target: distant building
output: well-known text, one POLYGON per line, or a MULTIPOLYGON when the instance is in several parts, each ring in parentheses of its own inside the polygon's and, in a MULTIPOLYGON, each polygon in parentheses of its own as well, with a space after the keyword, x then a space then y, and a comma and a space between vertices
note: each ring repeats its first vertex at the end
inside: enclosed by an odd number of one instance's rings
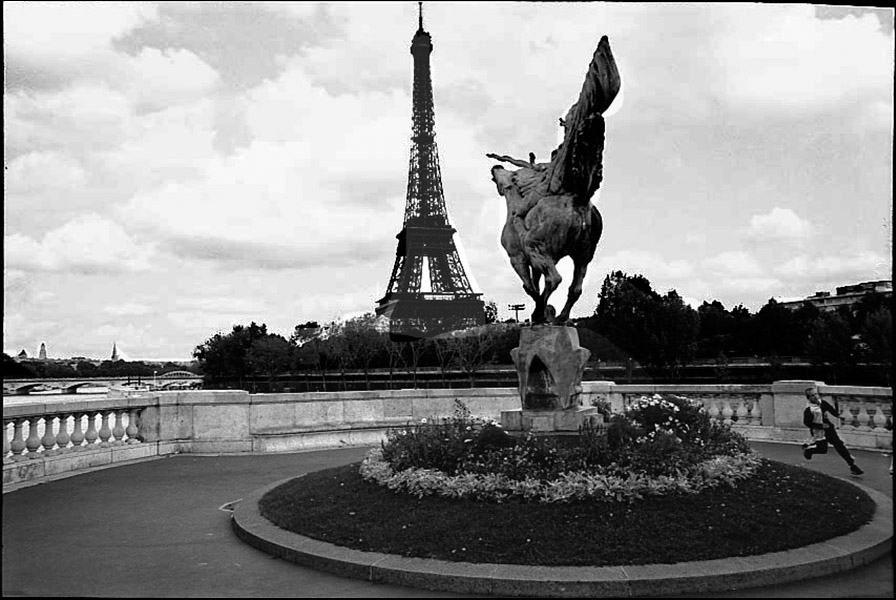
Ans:
POLYGON ((793 310, 797 309, 807 302, 825 312, 833 311, 842 306, 850 306, 856 303, 864 296, 871 293, 878 293, 887 298, 892 298, 892 280, 880 280, 837 287, 835 294, 825 291, 820 291, 802 300, 780 302, 781 305, 793 310))
POLYGON ((18 355, 17 356, 18 359, 27 359, 28 357, 28 355, 25 349, 22 349, 18 355))
POLYGON ((112 352, 111 359, 113 362, 118 360, 119 359, 117 350, 117 346, 115 342, 113 344, 113 348, 112 352))

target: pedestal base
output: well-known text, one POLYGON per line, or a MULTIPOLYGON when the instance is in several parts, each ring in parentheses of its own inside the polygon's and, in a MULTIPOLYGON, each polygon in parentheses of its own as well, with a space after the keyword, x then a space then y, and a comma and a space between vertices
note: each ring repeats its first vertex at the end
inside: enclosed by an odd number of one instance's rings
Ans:
POLYGON ((582 425, 586 423, 596 427, 603 423, 603 415, 599 413, 596 407, 581 407, 572 409, 550 410, 518 409, 501 412, 501 424, 503 429, 509 433, 522 432, 548 433, 557 432, 577 432, 582 425))

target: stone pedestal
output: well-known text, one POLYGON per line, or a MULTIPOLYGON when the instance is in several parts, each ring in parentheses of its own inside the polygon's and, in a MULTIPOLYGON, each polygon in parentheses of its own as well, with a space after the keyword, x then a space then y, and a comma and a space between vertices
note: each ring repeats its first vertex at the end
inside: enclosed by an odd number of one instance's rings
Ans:
POLYGON ((508 431, 563 432, 576 432, 586 421, 596 425, 602 422, 602 417, 595 407, 582 407, 580 401, 582 373, 591 352, 579 346, 577 330, 572 327, 549 325, 538 325, 521 329, 520 345, 510 352, 518 372, 519 390, 522 408, 501 413, 502 427, 508 431))

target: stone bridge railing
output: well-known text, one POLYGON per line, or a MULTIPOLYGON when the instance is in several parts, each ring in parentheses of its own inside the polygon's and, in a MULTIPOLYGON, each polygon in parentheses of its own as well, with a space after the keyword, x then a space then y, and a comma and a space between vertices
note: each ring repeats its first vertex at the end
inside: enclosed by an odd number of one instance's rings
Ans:
POLYGON ((583 397, 586 403, 599 399, 609 402, 614 411, 620 411, 640 396, 667 393, 680 395, 702 402, 712 417, 731 425, 751 439, 790 442, 804 442, 808 437, 808 432, 803 423, 803 412, 806 406, 805 389, 815 383, 822 398, 839 407, 841 416, 838 432, 848 446, 865 449, 892 450, 892 387, 829 386, 821 382, 799 381, 779 381, 769 385, 618 385, 611 382, 587 382, 583 384, 583 397))
MULTIPOLYGON (((477 416, 499 419, 501 411, 521 407, 516 388, 482 388, 471 389, 253 394, 243 391, 193 391, 161 392, 122 398, 18 403, 4 407, 3 472, 4 489, 27 482, 138 459, 177 453, 230 453, 292 451, 378 443, 389 429, 425 418, 453 416, 457 398, 477 416)), ((585 382, 581 402, 608 401, 616 412, 642 395, 673 393, 702 401, 712 417, 730 424, 751 439, 798 442, 808 437, 801 418, 805 405, 804 388, 813 382, 785 381, 763 386, 735 385, 664 386, 646 385, 617 385, 611 382, 585 382)), ((892 389, 818 385, 822 398, 839 403, 842 419, 840 435, 853 448, 892 450, 892 389)))

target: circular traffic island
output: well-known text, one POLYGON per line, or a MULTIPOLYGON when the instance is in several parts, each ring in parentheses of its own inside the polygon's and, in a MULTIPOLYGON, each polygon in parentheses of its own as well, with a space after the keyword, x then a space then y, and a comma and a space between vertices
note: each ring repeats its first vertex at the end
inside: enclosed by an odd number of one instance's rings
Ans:
POLYGON ((681 398, 644 398, 623 415, 614 416, 609 431, 582 431, 578 440, 561 444, 546 438, 510 439, 492 422, 475 419, 463 411, 453 419, 415 424, 394 432, 362 462, 317 472, 269 486, 237 505, 233 525, 240 538, 276 556, 346 576, 461 593, 539 596, 634 596, 716 591, 781 583, 850 569, 879 557, 889 549, 892 537, 890 501, 886 496, 833 477, 759 458, 739 435, 709 419, 696 404, 681 398))
POLYGON ((397 492, 361 478, 357 464, 311 473, 278 486, 263 496, 258 506, 263 517, 286 531, 355 550, 446 561, 549 566, 618 566, 689 562, 770 553, 802 547, 853 532, 872 519, 876 505, 866 492, 842 480, 789 465, 764 461, 753 476, 736 487, 717 487, 697 493, 650 497, 632 502, 579 501, 548 503, 512 499, 496 502, 429 496, 419 497, 403 492, 397 492))

